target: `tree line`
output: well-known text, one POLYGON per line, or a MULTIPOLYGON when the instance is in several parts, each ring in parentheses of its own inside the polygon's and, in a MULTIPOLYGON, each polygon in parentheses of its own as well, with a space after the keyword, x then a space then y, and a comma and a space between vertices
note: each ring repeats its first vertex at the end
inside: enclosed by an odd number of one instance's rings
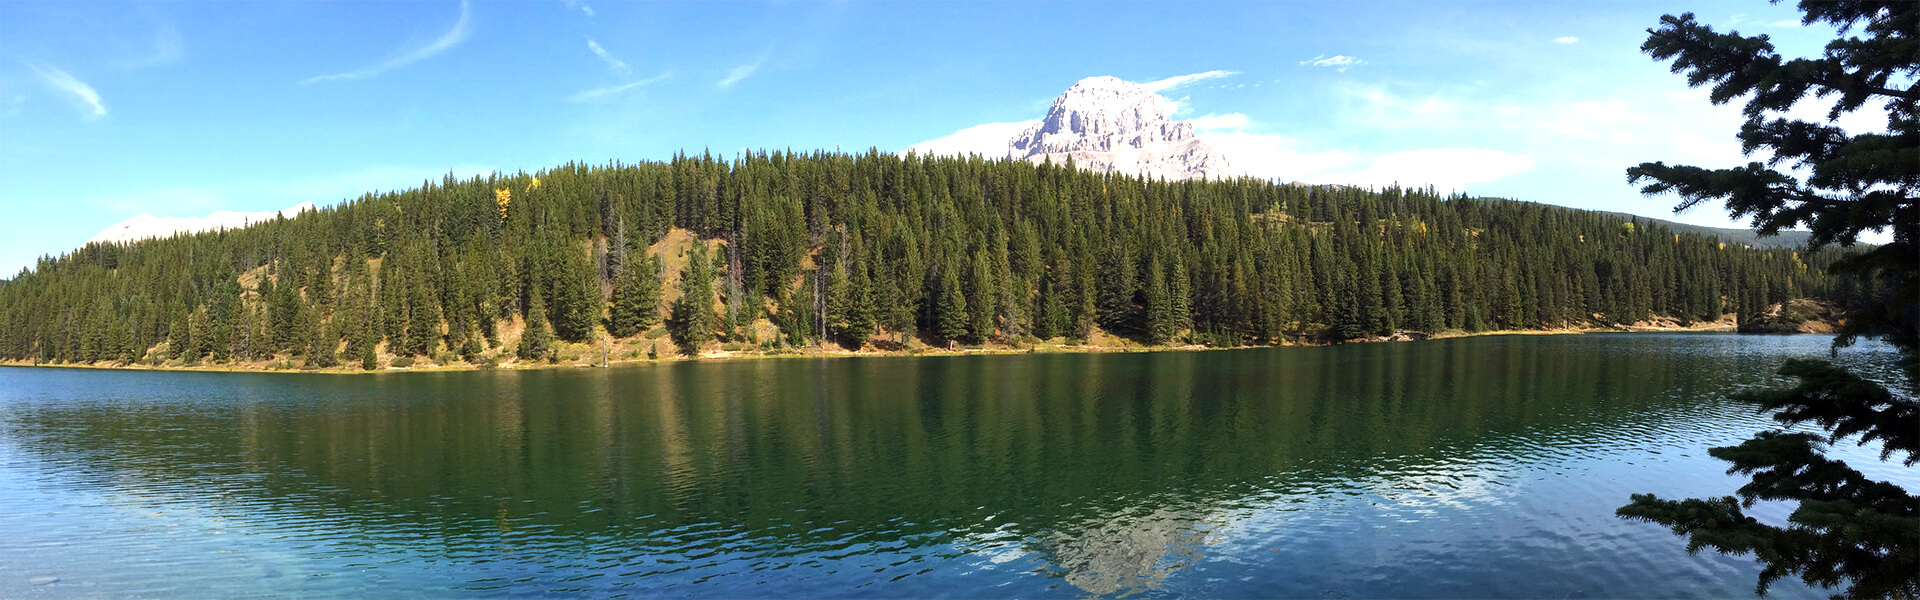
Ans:
POLYGON ((1665 318, 1685 323, 1756 314, 1770 304, 1798 297, 1843 297, 1861 292, 1824 274, 1837 253, 1755 248, 1668 229, 1656 221, 1517 201, 1437 194, 1431 189, 1287 185, 1251 179, 1175 182, 1083 171, 1071 165, 869 153, 754 153, 728 160, 704 154, 636 164, 569 164, 544 171, 443 179, 235 229, 124 243, 96 243, 41 261, 0 286, 0 358, 65 363, 289 359, 324 368, 351 361, 375 369, 379 355, 552 358, 554 342, 643 335, 662 325, 686 352, 720 340, 765 348, 831 343, 847 347, 1005 343, 1111 334, 1147 342, 1226 346, 1338 341, 1404 332, 1474 331, 1610 325, 1665 318), (662 242, 679 229, 695 241, 675 249, 662 242))

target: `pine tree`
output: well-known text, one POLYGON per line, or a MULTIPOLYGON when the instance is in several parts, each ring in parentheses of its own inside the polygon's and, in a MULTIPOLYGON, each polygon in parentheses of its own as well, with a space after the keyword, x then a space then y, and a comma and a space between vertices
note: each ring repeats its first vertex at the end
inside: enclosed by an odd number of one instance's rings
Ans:
POLYGON ((189 323, 189 311, 183 306, 177 306, 168 329, 168 347, 169 357, 175 359, 188 360, 193 344, 192 328, 189 323))
POLYGON ((984 343, 996 334, 996 309, 998 295, 992 269, 984 252, 974 252, 966 287, 967 295, 967 340, 976 343, 984 343))
POLYGON ((843 253, 840 259, 834 262, 827 283, 826 314, 828 335, 849 349, 858 350, 872 333, 872 320, 869 306, 868 280, 861 268, 849 266, 849 261, 858 254, 843 253))
POLYGON ((1146 274, 1147 284, 1144 293, 1144 301, 1146 309, 1145 331, 1148 342, 1154 344, 1165 344, 1173 338, 1178 326, 1171 293, 1168 285, 1164 267, 1158 255, 1154 255, 1149 261, 1146 274))
POLYGON ((186 348, 183 358, 189 364, 197 363, 210 352, 211 340, 211 325, 204 305, 196 308, 189 314, 188 325, 188 338, 183 344, 186 348))
POLYGON ((680 293, 673 304, 668 321, 669 332, 675 344, 687 355, 697 355, 701 346, 712 339, 718 324, 717 315, 713 309, 714 297, 713 283, 714 269, 709 263, 706 248, 697 244, 688 254, 688 261, 681 274, 680 293))
MULTIPOLYGON (((805 344, 832 336, 860 338, 867 323, 903 342, 923 331, 940 340, 944 311, 962 340, 1019 339, 1028 334, 1084 339, 1101 323, 1119 335, 1144 334, 1150 308, 1157 335, 1191 330, 1209 344, 1277 343, 1290 334, 1332 339, 1347 326, 1378 332, 1428 320, 1434 329, 1599 320, 1716 311, 1723 300, 1750 315, 1790 296, 1873 299, 1886 283, 1853 285, 1824 273, 1840 254, 1724 246, 1637 220, 1631 233, 1617 219, 1528 203, 1436 195, 1429 191, 1314 188, 1249 182, 1154 181, 1022 163, 824 153, 808 156, 751 152, 734 161, 682 156, 669 162, 593 167, 572 164, 534 174, 493 175, 356 198, 336 207, 213 235, 79 248, 0 285, 0 358, 68 362, 144 355, 154 344, 184 354, 196 339, 185 320, 203 305, 212 324, 204 356, 270 357, 279 351, 323 361, 318 336, 347 341, 345 356, 427 353, 445 347, 470 359, 500 342, 497 326, 543 301, 549 325, 564 336, 590 338, 625 272, 672 228, 691 230, 707 244, 724 240, 728 324, 745 325, 769 307, 788 344, 805 344), (1171 319, 1158 300, 1152 277, 1163 277, 1171 319), (1418 308, 1436 298, 1441 316, 1427 320, 1418 308), (831 281, 837 264, 845 269, 844 285, 831 281), (1157 254, 1162 268, 1149 276, 1149 259, 1157 254), (222 288, 238 289, 237 308, 222 288)), ((740 327, 710 329, 739 336, 740 327)))
POLYGON ((577 256, 572 260, 566 277, 558 281, 559 288, 556 294, 556 318, 553 330, 559 338, 574 342, 584 342, 592 337, 595 324, 602 320, 602 296, 595 271, 586 261, 577 256))
POLYGON ((936 311, 936 327, 941 338, 950 342, 962 341, 970 335, 969 308, 966 296, 961 288, 957 265, 950 259, 946 267, 942 269, 941 290, 936 311))
MULTIPOLYGON (((1813 586, 1842 587, 1846 597, 1920 598, 1920 498, 1894 482, 1876 481, 1842 462, 1824 457, 1824 446, 1857 436, 1858 444, 1881 443, 1881 458, 1898 457, 1911 469, 1920 455, 1920 266, 1914 245, 1920 231, 1920 95, 1912 77, 1920 70, 1920 2, 1853 1, 1802 2, 1803 24, 1830 23, 1844 33, 1863 23, 1866 36, 1835 39, 1820 58, 1782 60, 1767 37, 1717 33, 1688 14, 1663 17, 1641 49, 1659 60, 1668 60, 1695 85, 1712 84, 1715 104, 1748 96, 1740 138, 1749 153, 1765 149, 1771 162, 1717 170, 1645 162, 1627 173, 1647 194, 1678 193, 1682 210, 1710 200, 1722 201, 1733 216, 1750 218, 1764 234, 1802 225, 1812 230, 1809 246, 1853 246, 1863 233, 1876 230, 1891 232, 1892 242, 1851 255, 1834 264, 1835 274, 1885 286, 1849 307, 1836 347, 1863 336, 1883 338, 1897 350, 1908 388, 1896 393, 1877 382, 1825 361, 1791 359, 1778 372, 1800 380, 1796 387, 1734 394, 1771 412, 1783 425, 1817 424, 1825 433, 1765 431, 1738 445, 1708 450, 1752 479, 1731 497, 1674 501, 1637 493, 1618 515, 1661 524, 1688 538, 1689 549, 1708 547, 1730 555, 1752 553, 1764 566, 1756 588, 1761 595, 1778 579, 1792 575, 1813 586), (1882 101, 1889 121, 1884 132, 1851 134, 1832 123, 1845 114, 1882 101), (1809 93, 1837 99, 1821 124, 1779 117, 1809 93), (1784 527, 1763 524, 1743 511, 1759 500, 1797 502, 1784 527), (1782 163, 1805 168, 1806 178, 1771 168, 1782 163)), ((1746 286, 1753 298, 1743 313, 1780 295, 1772 285, 1746 286)))
POLYGON ((553 338, 548 321, 544 300, 535 294, 525 319, 526 325, 515 352, 521 360, 536 360, 544 358, 551 358, 553 338))
POLYGON ((662 283, 659 277, 660 268, 657 257, 647 256, 637 264, 624 268, 616 281, 607 326, 610 335, 621 338, 637 335, 660 320, 659 311, 662 292, 662 283))
POLYGON ((1181 332, 1189 329, 1193 326, 1190 276, 1185 261, 1175 258, 1173 272, 1169 279, 1168 291, 1171 310, 1173 335, 1177 337, 1181 332))

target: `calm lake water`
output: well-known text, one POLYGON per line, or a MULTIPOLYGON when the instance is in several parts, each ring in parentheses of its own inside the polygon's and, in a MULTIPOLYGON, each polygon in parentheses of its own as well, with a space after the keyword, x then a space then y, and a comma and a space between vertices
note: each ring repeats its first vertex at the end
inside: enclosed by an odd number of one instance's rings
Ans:
MULTIPOLYGON (((1343 347, 1136 354, 760 360, 528 372, 419 373, 352 376, 0 369, 0 597, 1021 597, 1750 597, 1758 568, 1749 558, 1686 554, 1683 541, 1659 526, 1621 521, 1612 514, 1635 491, 1674 497, 1729 494, 1739 484, 1704 448, 1734 443, 1772 423, 1722 394, 1768 382, 1783 357, 1826 355, 1826 336, 1614 334, 1477 338, 1343 347)), ((1839 452, 1880 477, 1912 477, 1849 445, 1839 452)), ((1843 363, 1887 365, 1883 346, 1842 351, 1843 363)), ((1772 597, 1825 596, 1785 580, 1772 597)), ((1759 515, 1777 520, 1786 509, 1761 505, 1759 515)))

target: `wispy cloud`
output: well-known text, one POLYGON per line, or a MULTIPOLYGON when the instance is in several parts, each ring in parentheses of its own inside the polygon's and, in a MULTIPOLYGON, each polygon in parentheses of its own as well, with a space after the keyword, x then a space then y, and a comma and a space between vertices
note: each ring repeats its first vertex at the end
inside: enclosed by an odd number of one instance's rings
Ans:
POLYGON ((593 8, 588 5, 583 4, 579 7, 589 18, 597 16, 597 14, 593 8))
POLYGON ((588 102, 612 96, 666 79, 672 75, 670 71, 653 77, 625 84, 583 91, 569 98, 573 102, 588 102))
POLYGON ((78 79, 69 73, 56 67, 30 63, 26 65, 37 74, 50 86, 73 97, 86 112, 89 119, 96 119, 106 115, 107 111, 98 92, 87 83, 78 79))
POLYGON ((1365 60, 1355 57, 1340 55, 1327 56, 1321 55, 1311 59, 1300 62, 1299 65, 1327 68, 1331 68, 1338 72, 1343 72, 1352 67, 1367 64, 1365 60))
POLYGON ((1141 84, 1144 88, 1157 93, 1166 91, 1200 81, 1210 79, 1225 77, 1238 74, 1234 71, 1218 70, 1213 70, 1205 72, 1176 76, 1141 84))
POLYGON ((764 55, 750 63, 737 66, 729 70, 726 76, 715 84, 719 87, 728 88, 754 74, 768 58, 764 55))
POLYGON ((170 25, 164 25, 156 32, 152 53, 148 55, 123 63, 126 68, 138 68, 162 66, 174 63, 184 57, 184 43, 178 31, 170 25))
POLYGON ((1560 44, 1573 44, 1578 42, 1580 38, 1573 36, 1565 36, 1561 37, 1553 38, 1553 42, 1560 44))
POLYGON ((1250 119, 1244 113, 1230 113, 1226 114, 1211 114, 1198 117, 1190 120, 1196 131, 1215 131, 1244 129, 1250 125, 1250 119))
POLYGON ((631 70, 627 64, 615 57, 603 47, 590 37, 586 39, 589 48, 594 54, 607 63, 610 68, 622 74, 630 74, 631 70))
POLYGON ((327 81, 360 79, 370 77, 432 57, 461 43, 469 35, 470 6, 468 0, 462 0, 460 7, 461 11, 458 19, 450 30, 430 44, 362 69, 349 72, 312 77, 301 81, 303 85, 327 81))

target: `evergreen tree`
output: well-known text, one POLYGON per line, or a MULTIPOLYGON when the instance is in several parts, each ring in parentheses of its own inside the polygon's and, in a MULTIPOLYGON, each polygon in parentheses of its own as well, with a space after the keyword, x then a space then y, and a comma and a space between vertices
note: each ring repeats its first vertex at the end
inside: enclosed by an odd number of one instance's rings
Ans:
MULTIPOLYGON (((1799 380, 1797 387, 1735 394, 1771 413, 1783 425, 1815 424, 1825 433, 1765 431, 1740 444, 1708 451, 1753 479, 1732 497, 1673 501, 1638 493, 1619 515, 1669 526, 1695 550, 1705 547, 1732 554, 1752 553, 1764 565, 1756 590, 1763 595, 1774 581, 1792 575, 1813 586, 1840 587, 1847 598, 1920 598, 1920 498, 1896 483, 1874 480, 1843 462, 1824 457, 1824 445, 1855 437, 1858 444, 1880 443, 1882 460, 1897 456, 1910 469, 1920 460, 1920 306, 1920 267, 1914 244, 1920 232, 1920 92, 1913 79, 1920 70, 1920 3, 1855 0, 1800 3, 1804 24, 1827 22, 1844 33, 1861 24, 1867 36, 1836 39, 1819 58, 1782 59, 1767 38, 1717 33, 1688 14, 1664 17, 1641 48, 1658 60, 1668 60, 1695 85, 1712 84, 1715 104, 1748 96, 1740 138, 1748 152, 1767 150, 1770 162, 1716 170, 1648 162, 1627 171, 1647 194, 1678 193, 1682 210, 1709 200, 1722 201, 1733 216, 1751 218, 1764 234, 1802 225, 1811 230, 1810 247, 1854 245, 1865 231, 1891 232, 1891 243, 1849 255, 1833 265, 1836 274, 1885 287, 1849 306, 1836 348, 1862 336, 1885 338, 1899 353, 1906 389, 1894 392, 1876 381, 1893 374, 1858 375, 1822 360, 1789 360, 1779 373, 1799 380), (1885 132, 1851 134, 1834 124, 1842 115, 1882 102, 1888 119, 1885 132), (1836 98, 1823 124, 1779 116, 1810 92, 1817 98, 1836 98), (1743 512, 1761 500, 1798 503, 1785 525, 1773 527, 1743 512), (1782 163, 1805 168, 1805 178, 1772 167, 1782 163)), ((1746 312, 1780 298, 1779 287, 1750 284, 1746 312)))
POLYGON ((679 293, 672 306, 667 324, 670 335, 683 354, 697 355, 701 346, 713 338, 718 325, 717 315, 713 308, 715 296, 713 287, 714 269, 708 262, 707 250, 701 245, 696 245, 688 254, 687 265, 682 269, 679 293))
POLYGON ((557 243, 554 251, 562 257, 558 260, 561 269, 553 281, 553 292, 551 296, 554 332, 561 339, 574 342, 584 342, 592 336, 594 325, 602 319, 600 308, 602 304, 600 289, 595 271, 582 254, 578 246, 557 243))
POLYGON ((526 325, 515 352, 521 360, 536 360, 544 358, 551 358, 553 338, 547 316, 544 300, 535 295, 525 319, 526 325))
POLYGON ((359 353, 361 368, 368 371, 377 370, 379 367, 378 359, 374 345, 369 343, 361 346, 359 353))
POLYGON ((960 284, 957 265, 951 261, 942 269, 941 288, 937 310, 937 331, 942 339, 952 342, 964 340, 970 335, 969 304, 960 284))
POLYGON ((192 361, 191 354, 194 345, 193 336, 193 330, 190 326, 189 317, 190 313, 184 306, 180 306, 175 309, 173 318, 169 326, 168 338, 169 342, 168 349, 170 358, 192 361))
POLYGON ((1185 261, 1175 258, 1173 271, 1169 279, 1168 290, 1171 313, 1171 324, 1173 336, 1177 336, 1183 331, 1190 329, 1193 324, 1191 309, 1191 296, 1192 292, 1189 273, 1185 261))
POLYGON ((842 243, 842 251, 838 260, 833 262, 826 286, 827 331, 830 336, 846 348, 858 350, 873 333, 873 322, 871 306, 870 281, 864 270, 864 265, 851 264, 862 253, 853 248, 859 244, 850 240, 842 243))
POLYGON ((45 261, 0 286, 0 359, 72 362, 141 355, 154 346, 185 354, 196 339, 187 317, 204 306, 211 326, 202 355, 257 359, 285 351, 323 361, 320 339, 345 340, 346 356, 359 357, 370 347, 404 355, 451 349, 470 359, 499 342, 498 326, 540 302, 561 336, 589 340, 613 296, 646 249, 677 228, 725 245, 724 293, 707 295, 724 301, 729 326, 708 328, 735 337, 769 306, 787 344, 866 337, 877 328, 903 342, 919 333, 971 342, 1039 335, 1083 340, 1100 324, 1118 335, 1195 331, 1200 340, 1220 345, 1323 339, 1391 330, 1599 324, 1645 316, 1714 318, 1722 299, 1749 316, 1792 296, 1872 299, 1887 283, 1853 284, 1825 273, 1845 252, 1746 247, 1644 221, 1534 204, 1400 189, 1368 190, 1241 181, 1156 181, 1011 161, 982 162, 936 157, 748 152, 731 161, 704 155, 636 165, 567 165, 535 173, 493 175, 362 197, 330 207, 221 233, 126 244, 97 243, 45 261))
POLYGON ((662 289, 658 257, 646 256, 635 264, 624 268, 615 283, 607 328, 610 335, 623 338, 637 335, 659 321, 659 312, 662 289))
POLYGON ((188 327, 189 334, 183 359, 190 364, 199 362, 211 349, 210 321, 205 306, 197 307, 189 314, 188 327))
POLYGON ((984 252, 974 252, 971 264, 970 275, 965 286, 967 292, 967 340, 976 343, 982 343, 995 336, 997 319, 996 310, 998 295, 992 269, 984 252))
POLYGON ((1167 284, 1167 277, 1164 272, 1164 267, 1159 257, 1155 255, 1149 261, 1147 272, 1147 284, 1144 294, 1146 313, 1145 332, 1149 343, 1163 344, 1173 339, 1178 327, 1172 295, 1167 284))

